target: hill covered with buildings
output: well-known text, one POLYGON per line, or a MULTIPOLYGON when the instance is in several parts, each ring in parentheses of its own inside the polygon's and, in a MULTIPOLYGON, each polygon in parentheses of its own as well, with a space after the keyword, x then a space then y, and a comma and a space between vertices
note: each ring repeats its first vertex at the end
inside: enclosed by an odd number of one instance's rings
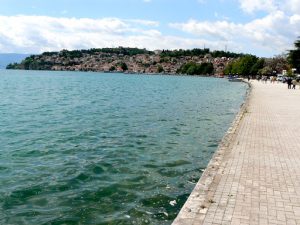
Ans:
POLYGON ((84 71, 107 72, 144 73, 154 74, 156 73, 179 74, 188 74, 192 75, 199 74, 205 75, 222 74, 226 66, 243 55, 229 52, 219 51, 211 51, 207 49, 177 50, 165 50, 149 51, 145 49, 117 47, 119 48, 109 48, 82 50, 72 50, 74 51, 63 50, 59 52, 46 52, 39 55, 32 55, 26 58, 20 63, 8 64, 7 69, 43 70, 66 71, 84 71))

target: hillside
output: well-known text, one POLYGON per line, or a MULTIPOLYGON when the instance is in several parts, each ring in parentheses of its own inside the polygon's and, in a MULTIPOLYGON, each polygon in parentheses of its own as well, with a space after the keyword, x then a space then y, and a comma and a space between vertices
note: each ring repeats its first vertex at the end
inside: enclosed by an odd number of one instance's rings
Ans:
POLYGON ((44 70, 69 71, 90 71, 113 72, 140 73, 165 73, 174 74, 181 73, 194 75, 195 74, 205 74, 222 73, 226 65, 236 58, 242 56, 241 54, 219 51, 214 51, 212 52, 208 49, 178 50, 165 50, 149 51, 145 49, 118 47, 120 48, 108 48, 84 50, 72 50, 74 51, 63 50, 59 52, 46 52, 40 55, 33 55, 26 58, 21 63, 11 64, 6 69, 44 70))

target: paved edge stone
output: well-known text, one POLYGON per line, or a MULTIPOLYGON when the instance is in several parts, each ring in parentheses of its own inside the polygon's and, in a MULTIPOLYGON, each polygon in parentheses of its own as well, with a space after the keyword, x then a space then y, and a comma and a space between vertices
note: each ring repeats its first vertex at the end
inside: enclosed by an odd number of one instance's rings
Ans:
POLYGON ((189 197, 177 216, 171 225, 190 225, 195 224, 199 225, 203 223, 205 217, 209 207, 214 202, 213 197, 222 175, 225 167, 227 163, 224 164, 226 156, 230 153, 232 149, 232 145, 236 136, 240 123, 244 115, 247 111, 248 106, 251 95, 252 89, 251 83, 243 81, 249 85, 244 102, 241 106, 239 111, 227 132, 226 132, 213 156, 189 197))

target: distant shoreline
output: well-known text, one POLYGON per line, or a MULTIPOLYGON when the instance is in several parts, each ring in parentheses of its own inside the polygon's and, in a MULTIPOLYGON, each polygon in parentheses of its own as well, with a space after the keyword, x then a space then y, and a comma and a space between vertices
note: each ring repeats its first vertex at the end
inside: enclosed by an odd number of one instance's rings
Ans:
POLYGON ((26 58, 21 62, 7 65, 7 69, 43 70, 58 71, 81 71, 102 72, 107 73, 111 72, 120 73, 135 73, 139 74, 143 73, 150 74, 162 73, 171 74, 182 74, 197 75, 206 74, 210 75, 217 74, 223 74, 225 67, 239 57, 244 56, 242 54, 220 51, 210 51, 209 49, 175 50, 167 50, 147 51, 146 49, 128 48, 118 47, 120 48, 111 48, 67 51, 69 50, 63 50, 59 52, 47 52, 37 55, 32 55, 26 58))
POLYGON ((227 79, 227 77, 229 76, 225 75, 221 77, 218 75, 198 75, 180 74, 162 73, 134 73, 118 72, 114 72, 96 71, 81 71, 63 70, 34 70, 16 69, 7 69, 3 68, 5 69, 0 69, 0 70, 7 71, 25 71, 44 72, 65 72, 84 73, 90 73, 109 74, 113 74, 132 75, 140 75, 159 76, 170 76, 189 77, 203 77, 214 78, 227 79))

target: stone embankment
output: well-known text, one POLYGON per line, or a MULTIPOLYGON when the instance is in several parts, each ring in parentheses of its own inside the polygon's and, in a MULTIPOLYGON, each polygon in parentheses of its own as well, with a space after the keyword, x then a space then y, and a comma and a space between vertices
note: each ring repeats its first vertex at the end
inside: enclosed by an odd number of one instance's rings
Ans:
POLYGON ((300 89, 290 90, 283 84, 268 84, 252 81, 252 88, 250 96, 223 140, 213 158, 184 206, 172 225, 196 225, 236 224, 240 225, 253 224, 291 225, 300 224, 300 124, 299 116, 300 108, 300 89))

